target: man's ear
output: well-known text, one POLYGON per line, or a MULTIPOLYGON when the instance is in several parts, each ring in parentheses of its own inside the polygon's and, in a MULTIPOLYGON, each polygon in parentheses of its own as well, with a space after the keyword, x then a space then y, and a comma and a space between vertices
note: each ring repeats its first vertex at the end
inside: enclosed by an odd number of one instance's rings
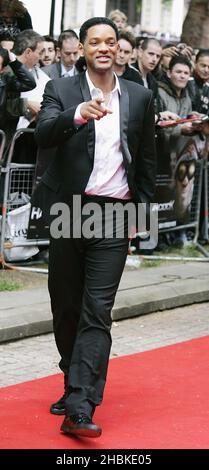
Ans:
POLYGON ((31 54, 31 52, 33 52, 31 48, 29 47, 27 47, 24 52, 23 55, 24 53, 26 57, 27 56, 31 54))
POLYGON ((167 75, 170 80, 171 77, 171 71, 168 69, 166 72, 167 75))
POLYGON ((82 58, 84 55, 84 51, 83 44, 81 43, 79 43, 79 54, 82 58))
POLYGON ((139 46, 137 50, 137 56, 140 60, 142 57, 143 51, 141 47, 139 46))

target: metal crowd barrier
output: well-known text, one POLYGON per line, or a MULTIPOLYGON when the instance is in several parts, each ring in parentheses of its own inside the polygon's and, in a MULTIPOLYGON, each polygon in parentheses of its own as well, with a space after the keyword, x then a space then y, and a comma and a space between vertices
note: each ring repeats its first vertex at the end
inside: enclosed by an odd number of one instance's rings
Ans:
POLYGON ((201 196, 203 177, 203 161, 199 159, 196 163, 195 179, 194 184, 193 194, 189 214, 189 219, 187 223, 170 227, 165 228, 161 228, 161 224, 159 222, 159 233, 169 232, 172 231, 176 231, 189 228, 194 228, 194 242, 196 242, 198 237, 199 231, 200 209, 201 200, 201 196))
POLYGON ((204 201, 204 210, 203 214, 202 231, 202 236, 205 241, 209 243, 209 216, 208 212, 209 206, 209 164, 208 160, 205 160, 204 163, 204 195, 203 193, 204 201))
MULTIPOLYGON (((5 146, 5 133, 0 129, 0 155, 1 181, 3 189, 2 214, 1 221, 0 246, 0 263, 4 268, 5 262, 5 249, 9 250, 16 247, 49 246, 49 240, 43 239, 24 239, 24 241, 17 241, 13 242, 8 239, 6 233, 7 218, 11 211, 26 204, 20 199, 12 200, 11 195, 15 193, 24 193, 30 198, 34 187, 35 171, 35 164, 19 164, 12 162, 16 141, 23 133, 33 134, 35 130, 27 128, 18 130, 14 135, 10 144, 9 150, 6 155, 4 154, 5 146)), ((208 162, 200 159, 196 163, 195 177, 193 194, 190 211, 190 216, 188 222, 184 224, 164 227, 159 223, 159 233, 163 233, 168 232, 191 228, 194 235, 192 242, 204 255, 208 262, 209 254, 198 242, 200 215, 201 197, 203 182, 204 178, 205 198, 205 220, 205 224, 208 240, 208 231, 209 227, 208 218, 209 192, 209 177, 208 162)), ((167 258, 168 257, 151 256, 147 255, 142 258, 151 259, 167 258)), ((181 259, 186 259, 186 257, 181 257, 181 259)), ((172 258, 177 260, 177 257, 172 258)))
MULTIPOLYGON (((1 183, 1 177, 3 162, 4 153, 6 141, 6 137, 4 131, 0 129, 0 183, 1 183)), ((3 254, 1 248, 0 249, 0 265, 1 265, 3 260, 2 258, 3 254)), ((1 212, 1 216, 3 213, 3 205, 2 203, 1 212)), ((1 236, 1 231, 0 234, 0 244, 1 246, 1 241, 2 237, 1 236)), ((1 192, 2 187, 1 184, 0 184, 0 192, 1 192)), ((0 198, 1 198, 1 194, 0 194, 0 198)))
POLYGON ((22 194, 27 195, 29 201, 30 197, 31 197, 34 185, 35 169, 35 164, 21 164, 12 162, 16 140, 23 134, 33 134, 35 129, 20 129, 16 131, 11 141, 7 155, 4 155, 4 150, 5 142, 3 133, 0 131, 2 135, 2 144, 0 149, 1 163, 1 175, 3 190, 2 213, 1 222, 0 245, 0 263, 4 268, 5 262, 5 249, 9 250, 16 247, 44 246, 48 246, 49 242, 48 240, 29 240, 25 239, 20 241, 12 241, 8 240, 6 232, 7 220, 9 213, 13 210, 25 205, 27 203, 21 198, 22 194), (14 199, 10 196, 15 193, 20 196, 14 199))
POLYGON ((206 225, 206 240, 209 241, 209 217, 208 213, 209 203, 209 163, 207 162, 205 162, 205 170, 204 168, 205 176, 205 214, 204 214, 206 222, 205 227, 206 225))
POLYGON ((196 163, 196 168, 194 185, 192 201, 191 200, 190 216, 188 222, 184 224, 172 226, 171 227, 161 228, 161 224, 159 222, 159 233, 173 232, 182 230, 192 229, 193 233, 193 238, 191 242, 204 256, 204 258, 196 257, 177 256, 159 255, 142 255, 142 259, 153 260, 165 260, 198 261, 202 261, 209 262, 209 253, 198 241, 199 234, 200 228, 200 222, 201 202, 203 183, 204 181, 204 224, 207 228, 207 241, 209 234, 208 207, 209 203, 209 178, 208 163, 206 164, 205 160, 198 160, 196 163))
POLYGON ((3 158, 4 152, 6 141, 6 137, 4 131, 0 129, 0 167, 3 161, 3 158))
MULTIPOLYGON (((166 135, 162 129, 156 133, 156 143, 158 163, 155 201, 158 206, 158 214, 159 218, 158 227, 159 234, 171 232, 177 233, 183 230, 189 232, 191 243, 206 257, 205 261, 209 261, 209 253, 198 241, 200 232, 201 200, 204 187, 205 189, 205 201, 202 201, 204 205, 204 219, 206 227, 208 241, 208 211, 209 197, 208 189, 209 185, 208 174, 208 165, 206 168, 206 162, 209 146, 206 138, 205 148, 201 149, 202 159, 201 156, 196 160, 195 167, 194 186, 192 200, 189 206, 189 210, 185 212, 185 217, 180 216, 182 208, 178 208, 178 200, 180 191, 180 187, 177 195, 177 188, 175 180, 175 172, 179 161, 189 161, 190 155, 194 160, 195 152, 198 158, 201 142, 192 137, 187 139, 182 136, 182 141, 177 139, 171 135, 166 135), (180 159, 185 155, 184 160, 180 159)), ((177 256, 170 257, 166 256, 153 256, 148 254, 141 256, 146 259, 177 259, 177 256)), ((195 257, 194 260, 203 260, 204 258, 195 257)), ((181 259, 188 259, 182 255, 181 259)))
MULTIPOLYGON (((184 229, 186 230, 192 228, 194 235, 191 241, 192 244, 197 247, 200 252, 207 258, 209 258, 209 252, 206 251, 203 246, 199 244, 198 239, 199 235, 200 219, 201 199, 203 183, 204 178, 204 184, 207 177, 207 185, 204 186, 208 188, 208 176, 205 171, 205 161, 200 159, 196 163, 196 168, 194 185, 192 201, 191 202, 190 215, 189 219, 187 223, 181 225, 177 225, 171 228, 161 229, 160 224, 159 225, 159 233, 162 233, 174 231, 178 231, 184 229)), ((205 206, 204 212, 206 213, 207 210, 205 206)), ((208 197, 208 189, 207 192, 207 199, 208 197)), ((208 206, 208 198, 207 201, 208 206)))

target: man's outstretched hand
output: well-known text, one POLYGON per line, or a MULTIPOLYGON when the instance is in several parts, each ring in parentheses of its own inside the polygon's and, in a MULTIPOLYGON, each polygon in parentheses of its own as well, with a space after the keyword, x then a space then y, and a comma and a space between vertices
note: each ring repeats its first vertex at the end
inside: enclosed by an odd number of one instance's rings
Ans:
POLYGON ((94 119, 99 120, 108 114, 112 114, 112 110, 106 107, 104 103, 104 99, 102 98, 98 98, 93 100, 83 103, 80 109, 80 113, 83 119, 87 121, 94 119))

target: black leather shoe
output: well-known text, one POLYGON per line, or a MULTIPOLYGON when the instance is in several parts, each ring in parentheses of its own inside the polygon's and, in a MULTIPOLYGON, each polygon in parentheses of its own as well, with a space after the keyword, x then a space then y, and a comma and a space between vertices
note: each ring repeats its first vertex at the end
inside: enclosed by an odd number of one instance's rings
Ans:
POLYGON ((63 433, 67 434, 71 434, 79 436, 88 437, 98 437, 102 434, 102 429, 98 426, 92 422, 91 418, 90 418, 86 415, 82 413, 71 416, 66 416, 60 428, 63 433))
POLYGON ((66 375, 64 375, 64 393, 62 397, 56 402, 52 404, 50 408, 50 412, 53 414, 60 415, 64 415, 66 414, 65 401, 68 395, 68 376, 66 375))

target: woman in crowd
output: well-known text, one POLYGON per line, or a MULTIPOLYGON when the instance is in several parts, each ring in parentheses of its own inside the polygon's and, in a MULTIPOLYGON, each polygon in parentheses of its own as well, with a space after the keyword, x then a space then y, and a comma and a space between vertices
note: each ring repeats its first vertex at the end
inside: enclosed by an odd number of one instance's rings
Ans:
POLYGON ((32 21, 30 16, 27 10, 24 6, 22 2, 18 0, 0 0, 0 34, 7 31, 13 36, 15 36, 21 31, 28 29, 32 29, 32 21))

